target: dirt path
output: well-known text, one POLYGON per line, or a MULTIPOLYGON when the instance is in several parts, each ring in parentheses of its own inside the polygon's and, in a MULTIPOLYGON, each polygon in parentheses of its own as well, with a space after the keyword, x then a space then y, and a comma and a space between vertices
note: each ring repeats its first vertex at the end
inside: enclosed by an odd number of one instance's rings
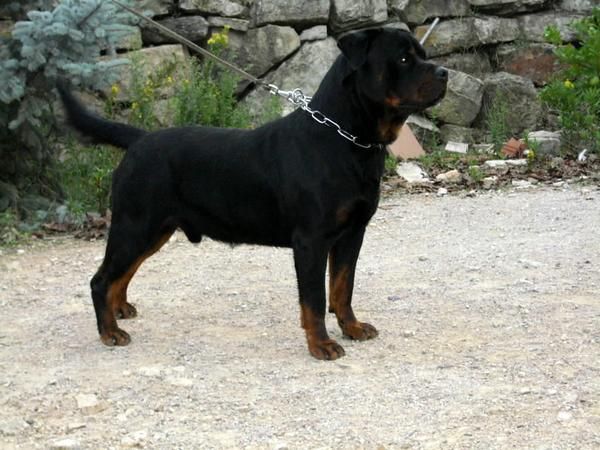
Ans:
POLYGON ((132 344, 124 348, 107 348, 98 341, 87 282, 101 260, 104 244, 71 240, 6 252, 0 258, 0 448, 252 448, 569 449, 600 449, 600 191, 597 187, 578 187, 483 194, 476 197, 395 196, 385 201, 369 229, 359 264, 355 294, 356 314, 380 328, 377 340, 358 344, 342 338, 333 317, 327 318, 330 331, 345 347, 347 356, 335 362, 318 362, 308 355, 299 321, 291 252, 277 249, 227 246, 210 241, 194 247, 179 236, 142 267, 130 290, 130 298, 138 307, 141 316, 122 325, 132 336, 132 344))

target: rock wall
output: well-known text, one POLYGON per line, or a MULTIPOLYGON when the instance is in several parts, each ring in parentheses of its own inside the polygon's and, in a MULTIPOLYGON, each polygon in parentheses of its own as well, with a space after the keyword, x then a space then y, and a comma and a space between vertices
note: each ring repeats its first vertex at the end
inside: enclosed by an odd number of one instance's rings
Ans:
MULTIPOLYGON (((300 88, 309 96, 316 90, 322 77, 338 54, 335 37, 348 30, 379 25, 393 26, 411 30, 419 39, 426 31, 434 17, 440 17, 441 21, 425 45, 428 55, 435 61, 451 69, 448 94, 441 103, 427 112, 428 118, 415 118, 412 122, 416 132, 439 133, 443 141, 453 140, 471 142, 483 139, 488 127, 488 116, 495 103, 502 102, 509 109, 508 122, 515 135, 542 127, 553 128, 552 120, 538 100, 537 90, 545 84, 557 68, 552 46, 544 42, 544 30, 549 25, 556 24, 567 42, 575 38, 568 24, 591 12, 593 6, 600 6, 599 0, 267 0, 144 0, 135 2, 137 10, 148 12, 154 19, 195 42, 204 45, 210 35, 226 26, 230 28, 230 59, 250 73, 284 89, 300 88)), ((185 51, 171 39, 143 26, 137 35, 122 44, 124 49, 145 48, 138 51, 151 60, 154 67, 165 57, 180 57, 185 51)), ((245 100, 258 112, 269 98, 263 90, 247 93, 245 100)), ((284 103, 284 112, 290 112, 292 106, 284 103)))

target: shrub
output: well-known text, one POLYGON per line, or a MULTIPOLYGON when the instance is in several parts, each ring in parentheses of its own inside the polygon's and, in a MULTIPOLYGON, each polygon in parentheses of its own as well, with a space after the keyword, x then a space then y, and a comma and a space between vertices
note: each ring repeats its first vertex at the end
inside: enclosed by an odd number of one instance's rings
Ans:
MULTIPOLYGON (((204 59, 201 64, 192 59, 184 71, 188 74, 178 85, 174 99, 175 109, 175 124, 180 126, 197 124, 209 126, 247 128, 250 124, 250 119, 247 109, 236 101, 236 89, 239 81, 237 76, 227 69, 217 66, 212 59, 204 59)), ((213 53, 219 55, 224 53, 228 44, 228 31, 226 27, 222 32, 213 34, 208 41, 209 50, 213 53)))
POLYGON ((600 152, 600 8, 595 8, 590 16, 573 23, 572 27, 576 33, 578 41, 577 45, 569 44, 563 45, 559 30, 555 27, 547 27, 545 36, 548 41, 558 46, 555 52, 563 68, 559 72, 554 80, 542 90, 541 99, 558 112, 566 150, 571 153, 586 148, 591 151, 600 152))

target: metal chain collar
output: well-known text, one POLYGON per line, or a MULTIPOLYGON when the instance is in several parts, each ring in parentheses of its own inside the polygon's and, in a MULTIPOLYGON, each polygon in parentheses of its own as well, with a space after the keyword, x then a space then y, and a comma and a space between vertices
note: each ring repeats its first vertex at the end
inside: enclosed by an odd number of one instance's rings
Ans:
POLYGON ((358 141, 358 137, 353 135, 346 130, 342 129, 340 125, 326 116, 318 110, 314 110, 310 108, 309 103, 311 101, 312 97, 304 95, 301 89, 297 88, 291 91, 280 90, 277 86, 270 84, 266 86, 272 95, 277 95, 287 100, 304 111, 308 112, 315 121, 319 123, 335 129, 339 135, 361 148, 368 149, 379 144, 363 144, 358 141))

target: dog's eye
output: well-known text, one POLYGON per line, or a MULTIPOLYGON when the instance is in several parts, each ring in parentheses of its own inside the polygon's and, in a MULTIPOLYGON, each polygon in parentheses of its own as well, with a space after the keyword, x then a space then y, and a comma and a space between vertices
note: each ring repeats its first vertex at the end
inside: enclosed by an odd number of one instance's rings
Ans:
POLYGON ((408 62, 408 58, 406 57, 402 57, 401 59, 400 57, 400 61, 403 65, 404 64, 408 62))

